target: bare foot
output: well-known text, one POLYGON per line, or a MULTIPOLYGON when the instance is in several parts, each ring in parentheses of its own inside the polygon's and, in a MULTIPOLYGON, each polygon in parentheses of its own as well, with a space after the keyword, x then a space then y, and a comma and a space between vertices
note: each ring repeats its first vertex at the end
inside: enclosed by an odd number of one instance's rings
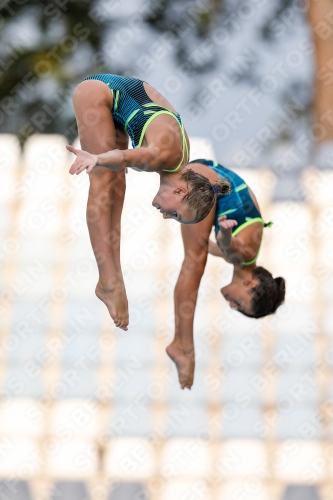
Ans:
POLYGON ((195 358, 194 347, 192 346, 186 349, 180 347, 177 342, 173 341, 166 349, 167 354, 175 364, 178 372, 179 382, 182 389, 186 388, 190 389, 193 384, 194 373, 195 363, 195 358))
POLYGON ((103 302, 104 302, 107 307, 111 317, 113 319, 116 326, 126 331, 129 322, 128 307, 128 303, 125 288, 123 282, 117 282, 112 288, 108 287, 103 287, 99 281, 95 291, 97 297, 103 302))

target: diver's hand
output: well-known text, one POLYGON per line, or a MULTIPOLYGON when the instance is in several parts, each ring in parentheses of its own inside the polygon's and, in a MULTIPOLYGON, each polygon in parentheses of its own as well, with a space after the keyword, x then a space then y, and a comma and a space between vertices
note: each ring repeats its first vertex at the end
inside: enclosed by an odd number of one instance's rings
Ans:
POLYGON ((238 223, 236 220, 231 219, 227 219, 227 215, 226 217, 225 215, 218 218, 218 223, 222 231, 223 229, 226 230, 231 229, 239 224, 238 223))
POLYGON ((93 155, 85 151, 80 150, 73 147, 74 146, 67 145, 66 148, 77 156, 69 171, 72 175, 79 174, 86 169, 89 174, 96 165, 98 161, 98 155, 93 155))

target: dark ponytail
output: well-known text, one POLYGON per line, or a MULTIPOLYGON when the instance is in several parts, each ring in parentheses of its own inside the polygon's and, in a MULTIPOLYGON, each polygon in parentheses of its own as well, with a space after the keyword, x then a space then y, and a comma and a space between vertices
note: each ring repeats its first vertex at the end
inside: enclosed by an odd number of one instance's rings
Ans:
POLYGON ((213 208, 216 198, 230 193, 230 182, 227 180, 222 178, 212 184, 207 177, 195 172, 191 169, 187 168, 181 176, 181 179, 187 183, 190 189, 188 194, 183 198, 183 202, 187 202, 189 208, 195 212, 195 223, 199 222, 207 216, 213 208))
POLYGON ((252 291, 252 298, 250 307, 252 311, 252 315, 245 315, 256 318, 264 317, 264 316, 275 313, 279 306, 284 302, 285 296, 285 280, 281 276, 274 279, 271 273, 263 267, 258 266, 253 269, 252 273, 254 278, 258 279, 258 284, 252 291))

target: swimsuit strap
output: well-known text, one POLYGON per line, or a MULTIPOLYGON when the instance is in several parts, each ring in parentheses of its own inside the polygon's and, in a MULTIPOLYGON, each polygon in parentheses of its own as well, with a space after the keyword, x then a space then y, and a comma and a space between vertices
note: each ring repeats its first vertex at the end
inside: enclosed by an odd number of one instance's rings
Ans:
POLYGON ((141 132, 140 139, 137 147, 141 146, 146 130, 148 126, 153 120, 155 118, 160 115, 165 114, 171 116, 176 119, 178 124, 179 124, 182 136, 182 158, 179 164, 176 168, 171 170, 163 169, 163 171, 170 172, 175 172, 179 169, 183 162, 185 155, 186 150, 186 163, 188 163, 189 157, 187 141, 186 139, 184 126, 180 115, 177 115, 171 111, 153 102, 142 105, 145 107, 156 107, 160 109, 160 111, 145 111, 144 114, 151 114, 150 118, 146 122, 141 132))
MULTIPOLYGON (((265 223, 263 219, 261 217, 257 217, 247 221, 237 228, 232 234, 232 236, 236 236, 241 230, 256 222, 258 222, 262 223, 263 227, 271 227, 273 224, 273 222, 265 223)), ((253 264, 257 259, 259 255, 261 247, 261 244, 262 240, 261 240, 259 248, 255 258, 248 262, 242 262, 242 266, 243 264, 244 266, 253 264)))
MULTIPOLYGON (((176 172, 181 166, 183 162, 185 155, 185 150, 186 152, 186 163, 188 163, 189 157, 188 147, 186 138, 184 126, 182 122, 182 120, 180 126, 180 127, 182 135, 182 158, 179 164, 176 168, 171 170, 165 169, 163 169, 163 171, 170 172, 176 172)), ((175 115, 175 119, 176 117, 178 124, 179 122, 175 115)))

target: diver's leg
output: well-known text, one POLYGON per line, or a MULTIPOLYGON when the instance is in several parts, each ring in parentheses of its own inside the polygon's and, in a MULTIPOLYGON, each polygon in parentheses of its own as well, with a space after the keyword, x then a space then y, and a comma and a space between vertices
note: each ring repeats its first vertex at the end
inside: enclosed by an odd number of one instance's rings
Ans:
MULTIPOLYGON (((99 281, 96 288, 96 294, 106 305, 116 325, 127 330, 128 320, 128 307, 126 293, 121 271, 119 253, 120 219, 125 189, 124 176, 123 172, 113 172, 103 167, 95 167, 89 175, 90 185, 87 209, 87 221, 91 243, 97 263, 99 272, 99 281), (119 222, 114 226, 115 220, 119 222)), ((117 148, 116 132, 111 112, 113 102, 111 93, 108 87, 102 82, 94 80, 87 80, 80 83, 76 88, 73 95, 73 102, 82 149, 94 154, 99 154, 117 148)))
MULTIPOLYGON (((121 226, 121 216, 123 207, 126 188, 126 183, 125 170, 115 172, 113 193, 112 198, 113 202, 111 214, 112 238, 113 260, 117 271, 121 273, 120 254, 121 226)), ((128 145, 129 137, 127 133, 123 128, 116 125, 116 140, 117 148, 123 150, 128 149, 128 145)))
POLYGON ((196 306, 199 287, 205 268, 207 260, 209 235, 214 221, 215 211, 215 207, 206 218, 197 224, 189 225, 181 225, 181 231, 184 247, 184 260, 182 266, 176 285, 174 294, 175 310, 175 334, 173 340, 166 350, 169 356, 175 364, 178 372, 179 380, 182 389, 186 388, 190 389, 193 383, 195 363, 195 357, 193 333, 194 317, 196 306))
MULTIPOLYGON (((123 278, 120 259, 121 222, 121 216, 123 207, 126 185, 125 170, 114 172, 113 186, 111 195, 112 205, 110 213, 111 215, 111 226, 112 230, 109 236, 110 236, 113 263, 115 270, 115 274, 118 278, 117 284, 117 288, 119 295, 124 295, 124 299, 122 299, 122 303, 126 303, 126 308, 128 307, 127 302, 127 298, 123 278)), ((104 280, 100 280, 96 288, 96 294, 108 307, 111 311, 114 303, 113 291, 104 280)), ((116 126, 116 143, 118 149, 127 149, 128 145, 128 136, 125 130, 121 129, 116 126)), ((127 314, 127 325, 128 323, 128 312, 127 314)))

